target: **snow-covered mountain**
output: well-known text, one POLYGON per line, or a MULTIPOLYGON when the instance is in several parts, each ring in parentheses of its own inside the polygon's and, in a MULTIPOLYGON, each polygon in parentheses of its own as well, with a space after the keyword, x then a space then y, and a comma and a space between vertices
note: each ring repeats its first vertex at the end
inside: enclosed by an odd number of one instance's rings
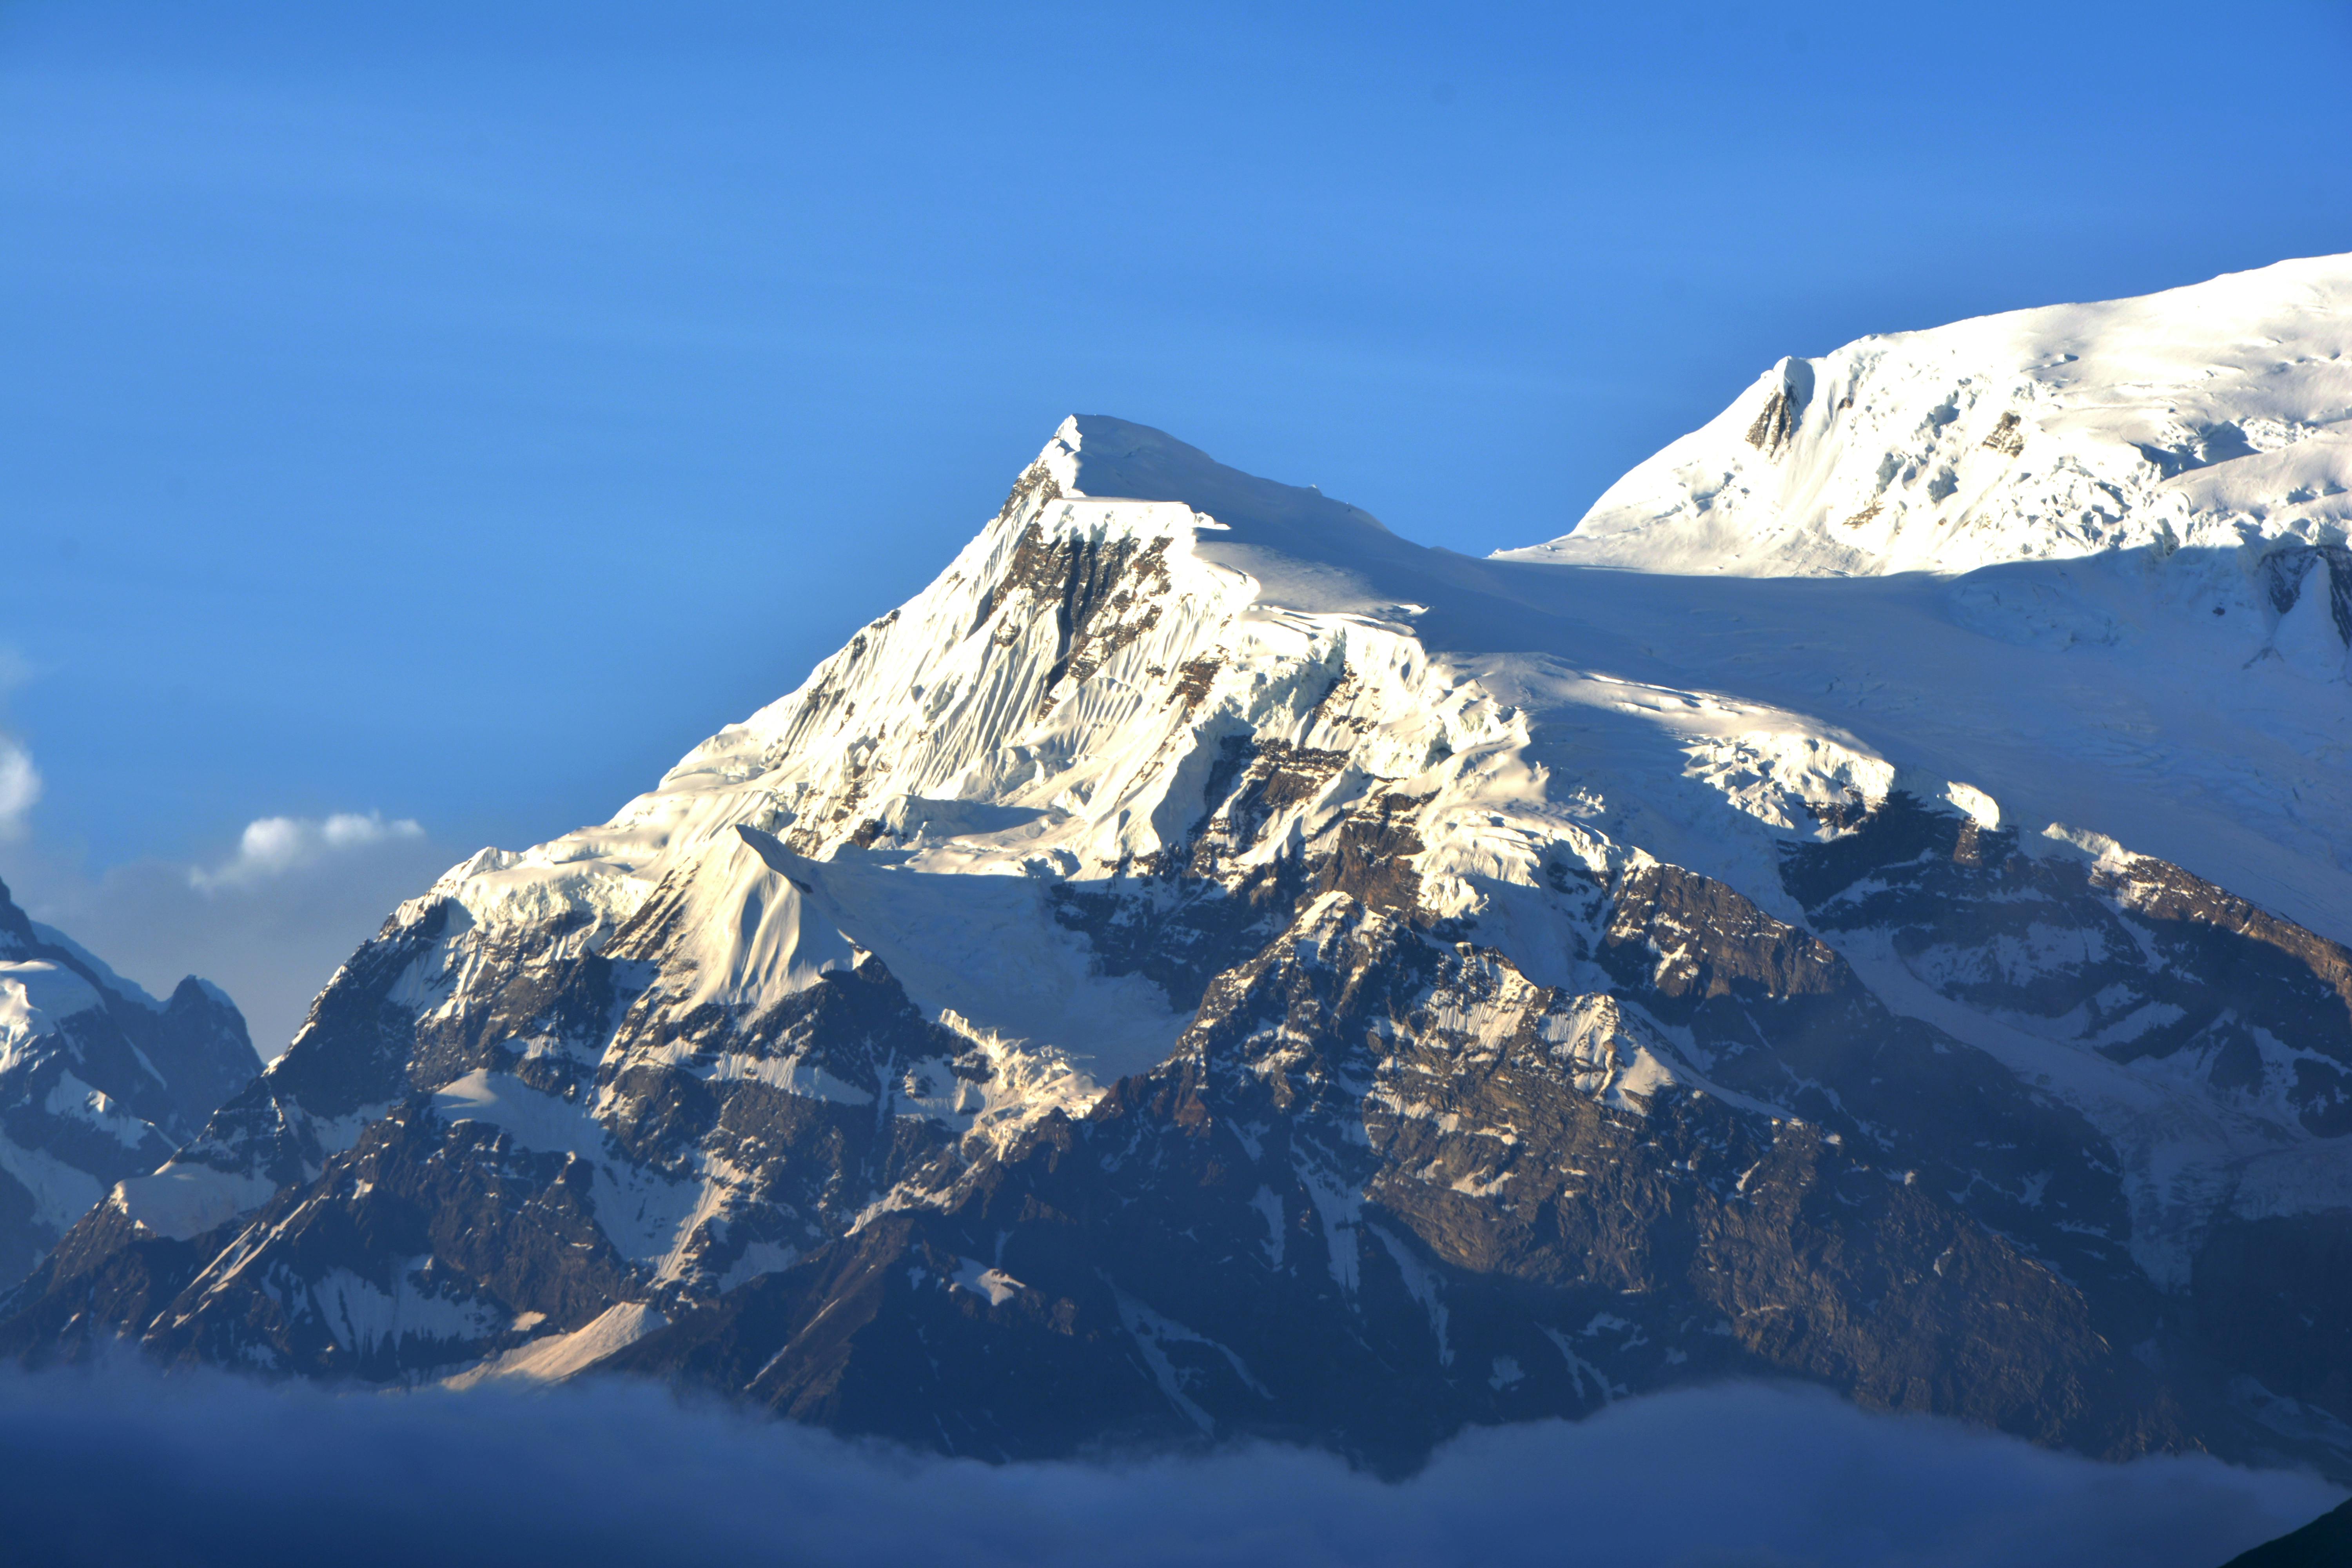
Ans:
POLYGON ((191 975, 161 1003, 60 932, 31 921, 0 885, 0 1279, 13 1286, 121 1178, 152 1171, 204 1126, 206 1117, 260 1068, 241 1016, 223 992, 191 975))
POLYGON ((2339 547, 2352 508, 2352 276, 2341 257, 2287 262, 2139 299, 2014 311, 1923 331, 1867 337, 1819 359, 1785 358, 1714 421, 1667 447, 1612 485, 1570 534, 1509 557, 1694 573, 1850 574, 1918 570, 1951 573, 2011 562, 2075 558, 2134 548, 2236 550, 2253 542, 2339 547))
POLYGON ((633 1371, 722 1389, 803 1418, 984 1456, 1274 1433, 1402 1466, 1462 1423, 1580 1412, 1625 1393, 1738 1371, 1815 1377, 1874 1405, 1945 1411, 2105 1454, 2185 1445, 2352 1463, 2352 888, 2342 484, 2352 259, 2300 262, 2141 301, 1995 319, 1784 363, 1722 418, 1628 477, 1568 540, 1485 562, 1415 546, 1341 502, 1235 472, 1160 433, 1106 417, 1066 421, 991 521, 927 590, 861 631, 794 693, 707 742, 610 822, 520 853, 484 851, 400 910, 326 986, 292 1048, 157 1173, 121 1182, 0 1310, 0 1344, 40 1360, 126 1331, 163 1356, 395 1384, 633 1371))

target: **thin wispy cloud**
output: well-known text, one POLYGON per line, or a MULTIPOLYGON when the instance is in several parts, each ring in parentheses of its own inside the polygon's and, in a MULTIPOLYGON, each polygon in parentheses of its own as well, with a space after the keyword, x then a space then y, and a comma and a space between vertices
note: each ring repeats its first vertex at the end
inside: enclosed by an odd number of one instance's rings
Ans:
POLYGON ((192 868, 189 881, 199 889, 248 887, 313 867, 330 858, 425 837, 422 825, 409 818, 386 820, 379 811, 366 814, 339 813, 321 818, 271 816, 254 820, 243 830, 236 855, 215 868, 192 868))
POLYGON ((16 839, 26 832, 28 814, 40 797, 44 784, 28 751, 20 742, 0 732, 0 839, 16 839))
MULTIPOLYGON (((0 842, 22 838, 26 831, 28 815, 42 795, 43 780, 26 745, 5 730, 0 728, 0 842)), ((16 647, 0 644, 0 700, 32 679, 37 672, 33 664, 16 647)))

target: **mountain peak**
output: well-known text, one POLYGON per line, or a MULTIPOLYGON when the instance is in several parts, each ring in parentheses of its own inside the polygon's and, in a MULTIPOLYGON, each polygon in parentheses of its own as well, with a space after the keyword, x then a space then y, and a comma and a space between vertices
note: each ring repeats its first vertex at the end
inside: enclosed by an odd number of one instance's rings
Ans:
POLYGON ((259 1068, 241 1014, 220 990, 191 975, 162 1003, 60 931, 30 920, 0 885, 0 1291, 14 1284, 113 1183, 152 1171, 259 1068))
POLYGON ((2070 558, 2128 549, 2342 544, 2352 513, 2352 255, 2298 259, 2143 297, 2010 311, 1919 331, 1865 337, 1816 359, 1784 358, 1706 426, 1675 442, 1612 485, 1569 534, 1506 557, 1686 574, 1850 575, 1918 570, 1955 574, 2004 562, 2070 558))
POLYGON ((1314 553, 1350 548, 1390 534, 1387 529, 1364 510, 1326 497, 1314 486, 1298 487, 1265 479, 1219 462, 1210 455, 1157 428, 1107 416, 1075 414, 1065 419, 1033 466, 1051 472, 1064 495, 1097 500, 1121 499, 1180 502, 1220 523, 1236 541, 1314 553))
POLYGON ((700 1384, 841 1429, 993 1457, 1279 1435, 1402 1468, 1458 1426, 1585 1413, 1625 1393, 1751 1371, 1827 1381, 1868 1404, 1937 1410, 2095 1451, 2275 1452, 2291 1400, 2342 1401, 2347 1291, 2326 1268, 2352 1175, 2352 910, 2337 826, 2352 812, 2339 739, 2352 554, 2333 544, 2272 555, 2268 577, 2024 560, 1953 585, 1895 576, 1858 526, 1842 582, 1808 512, 1878 481, 1903 548, 2018 549, 2095 506, 1971 533, 1990 497, 2096 493, 2120 542, 2194 525, 2193 483, 2324 450, 2329 313, 2163 304, 2154 318, 2239 344, 2239 371, 2197 380, 2199 343, 2074 306, 1780 361, 1710 427, 1622 487, 1621 565, 1672 565, 1659 540, 1781 552, 1748 575, 1678 576, 1458 557, 1411 544, 1320 491, 1252 478, 1148 426, 1075 416, 930 585, 858 630, 796 690, 711 739, 605 825, 457 867, 337 971, 291 1047, 158 1171, 115 1185, 0 1319, 0 1347, 65 1352, 121 1330, 166 1358, 393 1384, 627 1370, 700 1384), (2129 423, 2158 404, 2198 426, 2193 450, 2129 423), (1903 441, 1927 476, 1873 475, 1903 441), (2134 442, 2201 461, 2169 474, 2134 442))

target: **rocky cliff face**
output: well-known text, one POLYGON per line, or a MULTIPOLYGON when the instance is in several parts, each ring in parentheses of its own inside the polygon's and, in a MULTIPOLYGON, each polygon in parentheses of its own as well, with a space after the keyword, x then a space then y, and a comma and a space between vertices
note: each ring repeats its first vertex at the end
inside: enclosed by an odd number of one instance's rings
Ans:
POLYGON ((0 1280, 21 1281, 63 1234, 120 1179, 153 1170, 203 1126, 208 1114, 260 1069, 242 1017, 224 994, 191 976, 165 1002, 157 1002, 60 933, 31 922, 0 886, 0 1280))
MULTIPOLYGON (((2280 552, 2340 542, 2255 527, 2233 554, 2104 546, 2065 577, 1712 580, 1423 551, 1349 506, 1230 471, 1156 431, 1088 417, 1066 424, 981 534, 921 595, 864 629, 791 697, 709 741, 611 822, 520 854, 485 851, 399 910, 329 984, 291 1049, 154 1173, 120 1182, 5 1304, 0 1345, 38 1362, 126 1333, 163 1357, 387 1384, 629 1372, 721 1390, 807 1421, 992 1458, 1273 1434, 1402 1468, 1462 1424, 1567 1414, 1687 1379, 1751 1372, 1819 1379, 1873 1406, 1946 1412, 2103 1455, 2186 1446, 2352 1464, 2351 1272, 2352 952, 2341 835, 2346 685, 2308 660, 2231 658, 2214 625, 2277 638, 2280 552), (1984 606, 2053 604, 2114 626, 2106 641, 2039 638, 1984 606)), ((1811 427, 1795 406, 1743 420, 1759 454, 1797 451, 1811 427)))

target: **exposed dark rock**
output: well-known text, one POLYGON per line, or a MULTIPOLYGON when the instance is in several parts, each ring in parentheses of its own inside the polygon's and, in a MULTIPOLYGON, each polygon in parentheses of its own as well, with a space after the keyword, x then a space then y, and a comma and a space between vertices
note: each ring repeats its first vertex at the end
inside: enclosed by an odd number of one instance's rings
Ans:
POLYGON ((1386 791, 1376 793, 1340 824, 1313 885, 1313 892, 1342 891, 1370 907, 1427 921, 1420 903, 1420 875, 1411 862, 1424 847, 1409 820, 1431 797, 1406 795, 1386 791))
POLYGON ((1747 433, 1749 445, 1774 455, 1794 437, 1798 416, 1786 391, 1776 391, 1769 397, 1747 433))
POLYGON ((1611 1100, 1619 1062, 1589 1082, 1544 1022, 1580 1006, 1619 1005, 1534 988, 1492 953, 1454 947, 1343 898, 1216 983, 1169 1065, 1121 1084, 1080 1122, 1055 1119, 960 1179, 951 1202, 902 1210, 680 1319, 608 1364, 739 1393, 795 1416, 960 1451, 1015 1458, 1076 1453, 1108 1443, 1312 1434, 1384 1470, 1407 1468, 1464 1423, 1580 1413, 1622 1394, 1744 1369, 1817 1377, 1877 1406, 1958 1414, 2033 1436, 2116 1452, 2178 1439, 2178 1415, 2100 1333, 2084 1289, 1979 1218, 1942 1183, 1878 1167, 1875 1146, 1668 1084, 1611 1100), (1448 1022, 1483 1012, 1492 1027, 1473 1035, 1448 1022))
POLYGON ((2294 609, 2315 570, 2328 591, 2331 618, 2340 639, 2352 646, 2352 549, 2341 544, 2290 545, 2280 547, 2263 558, 2263 566, 2271 605, 2282 616, 2294 609))
POLYGON ((2116 1060, 2179 1057, 2195 1062, 2214 1088, 2257 1099, 2274 1094, 2294 1106, 2309 1131, 2332 1136, 2352 1131, 2352 952, 2162 861, 2137 856, 2118 866, 2062 855, 2025 855, 2011 831, 1991 831, 1896 793, 1837 838, 1789 849, 1782 881, 1824 931, 1885 931, 1898 953, 1943 994, 1981 1010, 2032 1019, 2059 1037, 2084 1041, 2116 1060))
POLYGON ((183 1240, 140 1231, 120 1209, 103 1203, 86 1214, 16 1289, 0 1296, 0 1353, 36 1367, 80 1359, 152 1321, 223 1249, 239 1227, 230 1225, 183 1240))
POLYGON ((2352 1560, 2352 1501, 2347 1501, 2298 1530, 2233 1558, 2222 1568, 2336 1568, 2352 1560))
POLYGON ((1813 390, 1813 369, 1808 362, 1793 358, 1781 361, 1780 384, 1771 393, 1747 433, 1748 443, 1773 457, 1792 440, 1813 390))
POLYGON ((2196 1258, 2191 1291, 2196 1334, 2216 1359, 2232 1361, 2270 1392, 2352 1417, 2352 1209, 2229 1222, 2216 1227, 2196 1258))
POLYGON ((1223 662, 1213 656, 1204 656, 1188 661, 1179 668, 1173 692, 1173 699, 1181 703, 1184 712, 1189 716, 1205 698, 1223 662))
POLYGON ((1157 623, 1158 606, 1149 601, 1169 591, 1164 539, 1145 545, 1128 535, 1107 539, 1048 533, 1034 521, 1021 534, 1005 572, 987 599, 982 619, 1020 604, 1052 614, 1056 633, 1055 654, 1044 683, 1043 707, 1049 709, 1065 677, 1080 685, 1110 657, 1157 623))

